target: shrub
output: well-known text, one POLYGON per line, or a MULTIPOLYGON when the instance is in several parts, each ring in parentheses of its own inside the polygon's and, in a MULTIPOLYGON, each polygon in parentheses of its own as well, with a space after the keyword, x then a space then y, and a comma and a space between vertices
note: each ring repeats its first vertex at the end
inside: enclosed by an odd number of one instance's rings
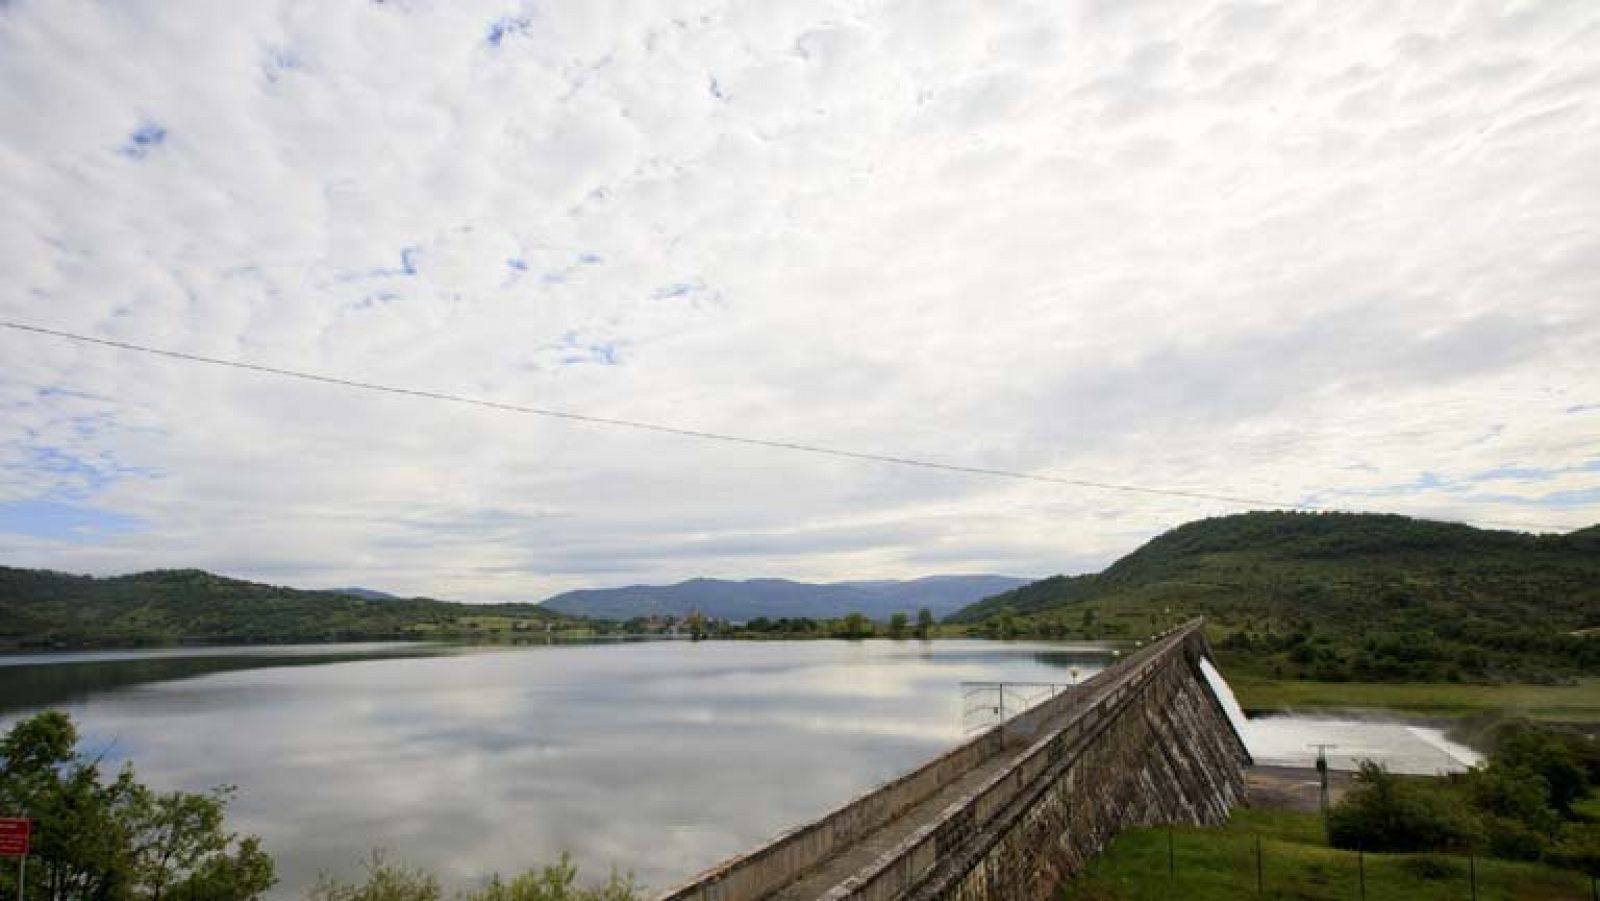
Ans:
POLYGON ((1459 865, 1445 858, 1431 855, 1421 855, 1402 859, 1399 866, 1412 875, 1423 880, 1440 880, 1458 877, 1461 869, 1459 865))
POLYGON ((1478 844, 1481 838, 1479 827, 1473 817, 1458 804, 1417 782, 1400 779, 1372 761, 1364 761, 1349 793, 1328 813, 1328 832, 1330 841, 1335 847, 1392 852, 1456 851, 1468 849, 1478 844))
MULTIPOLYGON (((638 901, 640 890, 631 877, 612 873, 609 879, 600 885, 585 887, 577 885, 578 870, 568 855, 563 854, 559 861, 506 880, 496 874, 481 890, 454 895, 456 901, 638 901)), ((360 883, 346 883, 324 874, 310 895, 310 901, 440 901, 444 897, 437 878, 423 871, 389 863, 382 851, 374 851, 366 865, 366 879, 360 883)))
POLYGON ((1588 757, 1594 753, 1592 743, 1587 739, 1524 723, 1512 723, 1504 726, 1496 733, 1490 762, 1495 766, 1529 771, 1544 779, 1548 804, 1563 817, 1571 817, 1573 803, 1588 795, 1590 788, 1588 757))
POLYGON ((638 888, 631 877, 625 877, 613 872, 607 882, 597 886, 585 888, 576 885, 577 869, 568 855, 563 854, 558 863, 545 866, 540 870, 527 872, 505 883, 496 875, 482 891, 468 896, 463 901, 635 901, 638 897, 638 888))
POLYGON ((431 874, 396 864, 390 864, 381 850, 375 850, 366 863, 366 880, 359 884, 345 883, 326 874, 321 876, 309 896, 310 901, 439 901, 442 895, 438 880, 431 874))
POLYGON ((1506 859, 1533 861, 1540 859, 1549 843, 1548 838, 1519 821, 1502 817, 1488 817, 1485 826, 1487 849, 1490 856, 1506 859))
POLYGON ((1553 836, 1560 824, 1560 817, 1550 805, 1550 786, 1543 776, 1525 766, 1512 766, 1496 761, 1490 765, 1472 770, 1465 778, 1468 797, 1475 807, 1494 817, 1519 823, 1531 831, 1553 836))
POLYGON ((1600 876, 1600 824, 1572 824, 1564 830, 1560 841, 1553 846, 1546 855, 1548 860, 1556 865, 1578 870, 1592 876, 1600 876))

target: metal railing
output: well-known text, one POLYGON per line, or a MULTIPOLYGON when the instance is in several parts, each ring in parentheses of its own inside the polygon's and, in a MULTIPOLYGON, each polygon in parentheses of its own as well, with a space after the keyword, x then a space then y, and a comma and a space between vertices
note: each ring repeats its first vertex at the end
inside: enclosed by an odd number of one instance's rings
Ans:
POLYGON ((963 700, 962 723, 964 735, 1000 724, 1009 718, 1054 698, 1063 691, 1073 688, 1075 683, 1040 682, 988 681, 964 681, 959 684, 963 700))

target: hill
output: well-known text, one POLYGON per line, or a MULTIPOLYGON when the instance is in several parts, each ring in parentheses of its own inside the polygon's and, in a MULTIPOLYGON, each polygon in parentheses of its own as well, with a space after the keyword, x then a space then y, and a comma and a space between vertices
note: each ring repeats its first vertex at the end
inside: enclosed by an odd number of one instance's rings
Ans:
POLYGON ((1377 681, 1460 679, 1544 681, 1569 678, 1600 667, 1600 526, 1562 535, 1529 535, 1390 515, 1259 512, 1191 522, 1159 536, 1098 574, 1051 577, 978 602, 947 618, 948 622, 974 624, 981 633, 1137 639, 1178 618, 1202 614, 1210 617, 1215 645, 1230 667, 1300 678, 1377 681))
POLYGON ((164 570, 107 578, 70 575, 57 572, 0 567, 0 646, 39 647, 193 643, 270 643, 418 638, 538 629, 563 624, 559 615, 533 604, 467 605, 422 598, 405 599, 360 597, 345 591, 307 591, 228 578, 197 570, 164 570))
POLYGON ((349 586, 341 588, 329 589, 332 593, 344 594, 369 600, 396 600, 398 596, 382 591, 356 586, 349 586))
POLYGON ((1028 580, 996 575, 932 576, 909 581, 874 581, 813 584, 777 579, 734 580, 695 579, 667 586, 638 585, 619 588, 571 591, 548 599, 541 606, 568 615, 619 620, 656 615, 684 616, 695 610, 709 617, 737 621, 804 617, 815 619, 837 618, 856 611, 880 622, 898 611, 913 615, 921 608, 927 608, 937 617, 947 615, 978 599, 1024 585, 1028 580))

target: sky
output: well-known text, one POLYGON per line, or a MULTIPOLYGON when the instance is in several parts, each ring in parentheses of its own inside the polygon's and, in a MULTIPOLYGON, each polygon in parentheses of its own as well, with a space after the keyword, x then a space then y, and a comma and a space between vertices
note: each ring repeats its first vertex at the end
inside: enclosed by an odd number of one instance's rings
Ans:
MULTIPOLYGON (((1600 4, 1447 2, 689 2, 0 0, 0 319, 206 356, 540 408, 1058 477, 1560 532, 1600 520, 1600 4)), ((535 600, 565 589, 710 576, 833 580, 983 571, 1029 576, 1094 570, 1180 522, 1242 511, 1240 505, 915 469, 543 418, 205 366, 0 328, 0 564, 102 574, 185 566, 297 587, 357 585, 468 601, 535 600)))

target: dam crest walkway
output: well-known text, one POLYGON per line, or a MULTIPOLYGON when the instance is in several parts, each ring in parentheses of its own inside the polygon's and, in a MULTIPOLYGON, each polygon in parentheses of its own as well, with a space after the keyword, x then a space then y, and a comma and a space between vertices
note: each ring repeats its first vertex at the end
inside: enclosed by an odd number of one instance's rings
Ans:
POLYGON ((933 899, 968 901, 1021 901, 1048 898, 1056 886, 1123 828, 1167 822, 1217 823, 1243 798, 1246 749, 1199 665, 1209 654, 1200 619, 1169 631, 1086 682, 993 727, 930 762, 753 851, 724 862, 660 897, 659 901, 889 901, 933 899))

